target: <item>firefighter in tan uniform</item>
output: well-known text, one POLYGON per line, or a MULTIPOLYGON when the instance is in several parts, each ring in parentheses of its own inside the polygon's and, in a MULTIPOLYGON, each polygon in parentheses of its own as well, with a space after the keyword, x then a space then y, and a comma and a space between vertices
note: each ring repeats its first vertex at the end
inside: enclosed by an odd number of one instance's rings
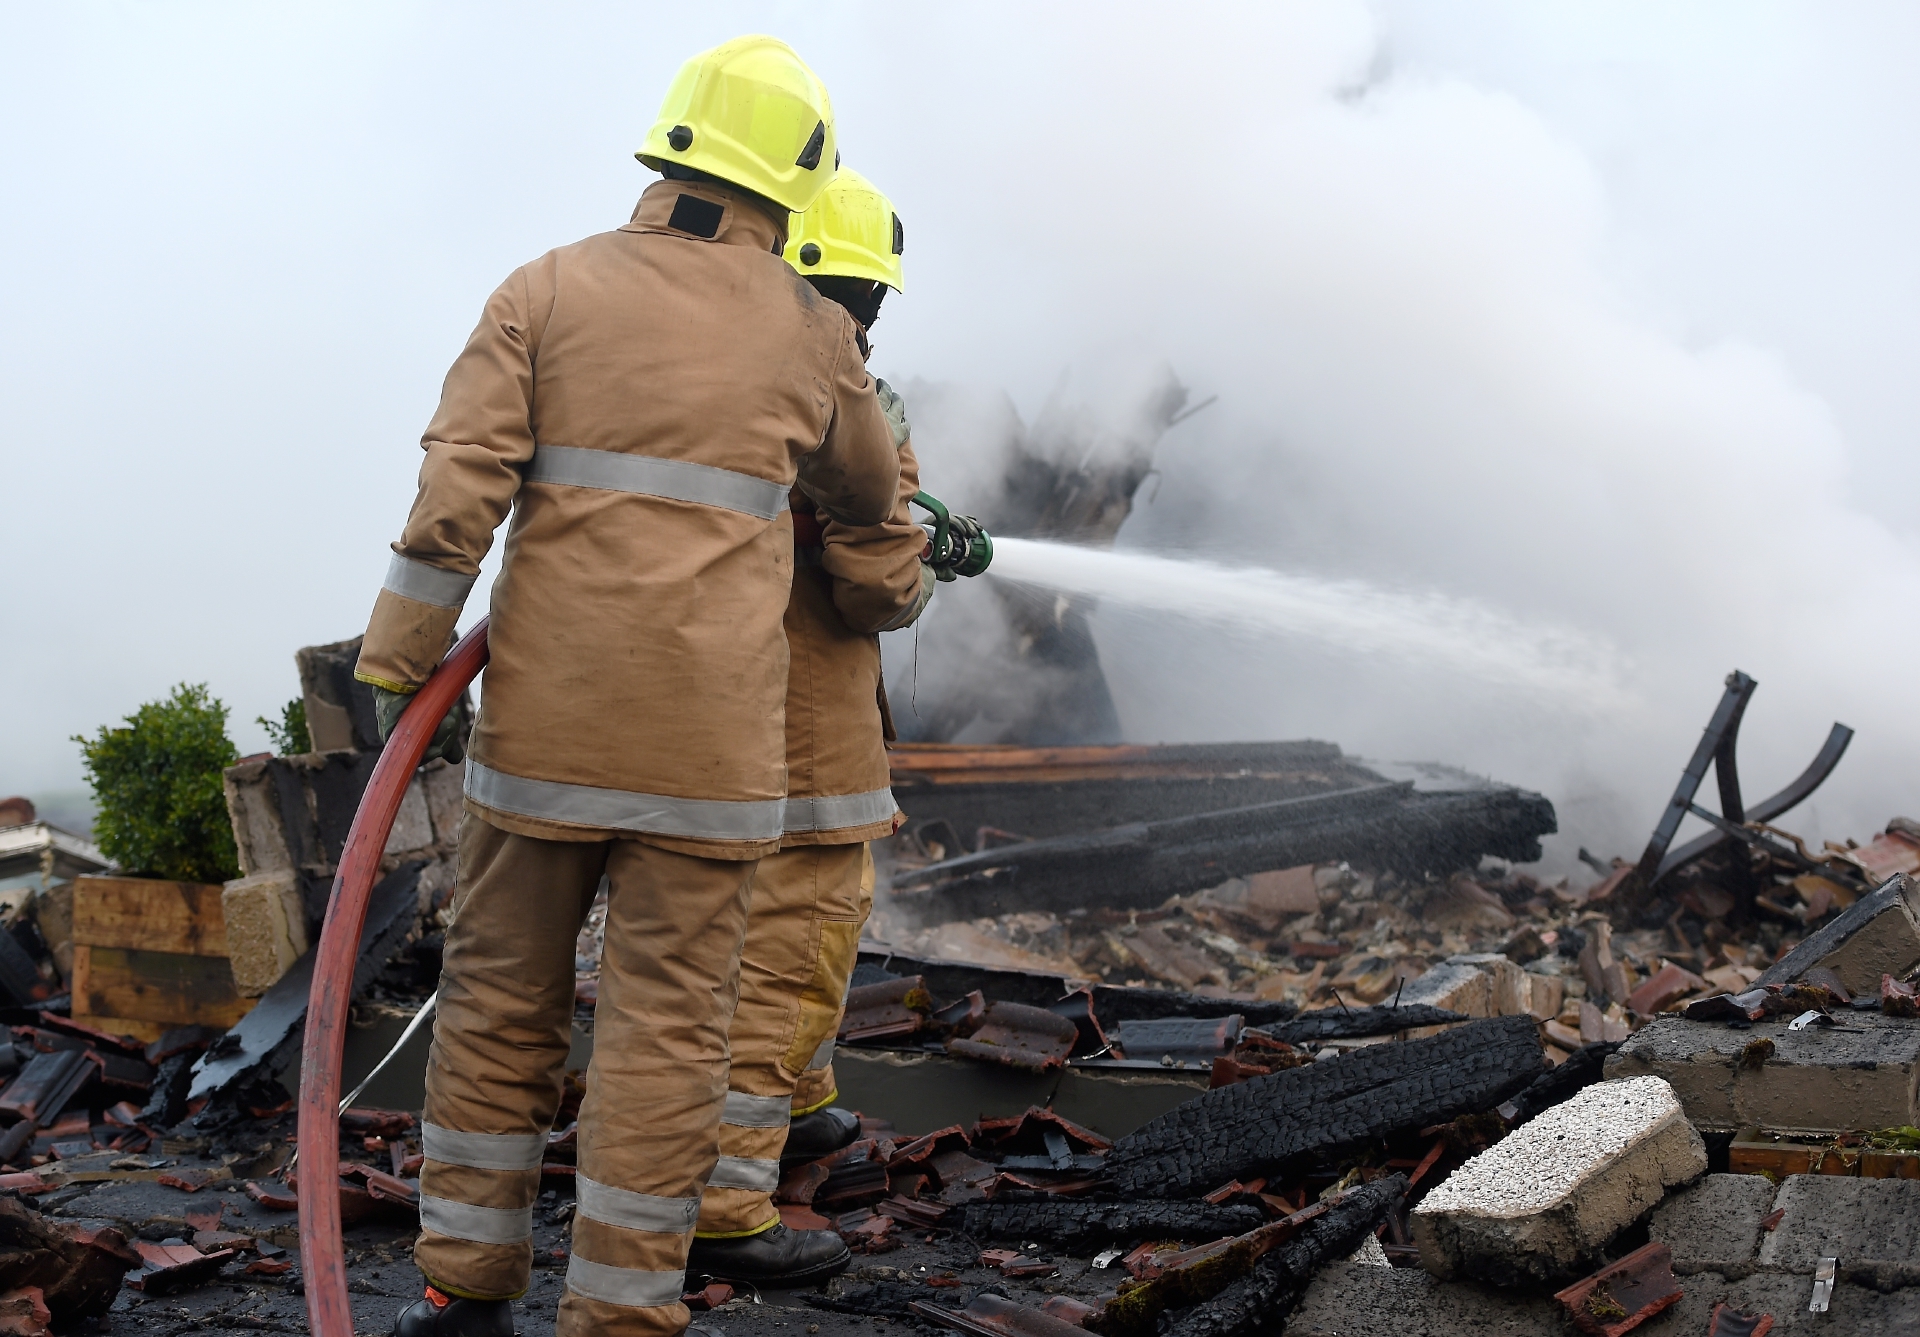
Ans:
POLYGON ((827 91, 790 47, 766 37, 726 42, 683 66, 638 157, 666 178, 645 191, 628 225, 552 252, 514 272, 494 294, 450 374, 426 436, 419 491, 375 607, 359 664, 388 726, 442 656, 495 528, 512 513, 491 605, 490 656, 466 770, 467 809, 427 1080, 417 1261, 429 1291, 396 1322, 397 1337, 506 1337, 530 1275, 532 1211, 569 1040, 575 936, 603 875, 610 895, 593 1059, 581 1113, 573 1245, 556 1332, 672 1337, 688 1325, 680 1288, 701 1192, 715 1163, 749 886, 758 860, 777 851, 787 826, 785 613, 793 581, 792 489, 848 525, 881 524, 896 510, 900 443, 864 364, 857 322, 797 277, 781 257, 790 215, 812 205, 838 165, 827 91))
MULTIPOLYGON (((919 478, 910 443, 902 442, 895 510, 885 523, 859 528, 823 515, 805 497, 795 497, 796 572, 785 619, 790 658, 786 713, 789 795, 784 843, 755 872, 737 1010, 730 1030, 731 1068, 718 1167, 707 1183, 688 1272, 777 1287, 821 1282, 848 1265, 850 1252, 836 1233, 786 1228, 771 1200, 783 1158, 824 1156, 858 1136, 857 1118, 831 1104, 836 1093, 830 1063, 842 1002, 873 893, 873 866, 866 841, 893 833, 898 813, 889 784, 879 633, 910 625, 931 598, 937 573, 922 560, 928 537, 908 512, 919 478)), ((904 231, 890 201, 863 178, 844 167, 816 204, 795 222, 785 256, 807 280, 869 328, 888 289, 900 290, 904 231)))

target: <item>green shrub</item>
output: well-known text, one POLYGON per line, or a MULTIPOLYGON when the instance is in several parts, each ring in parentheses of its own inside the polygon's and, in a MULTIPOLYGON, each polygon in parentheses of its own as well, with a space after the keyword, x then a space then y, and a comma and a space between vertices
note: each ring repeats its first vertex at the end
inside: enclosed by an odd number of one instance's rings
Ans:
POLYGON ((277 755, 288 756, 305 754, 313 751, 304 702, 304 698, 295 698, 285 704, 278 722, 259 716, 255 720, 267 733, 277 755))
POLYGON ((180 684, 166 700, 145 704, 118 728, 102 727, 94 740, 76 735, 98 806, 94 834, 103 852, 129 874, 198 882, 219 882, 237 876, 236 850, 223 792, 221 771, 237 759, 237 750, 226 734, 227 706, 209 695, 206 685, 180 684))

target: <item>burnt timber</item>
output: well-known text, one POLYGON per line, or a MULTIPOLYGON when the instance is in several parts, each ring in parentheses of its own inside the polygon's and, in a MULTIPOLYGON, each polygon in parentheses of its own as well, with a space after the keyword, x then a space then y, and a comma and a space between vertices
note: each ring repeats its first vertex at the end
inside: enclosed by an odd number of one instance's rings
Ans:
POLYGON ((894 758, 895 791, 924 848, 945 853, 970 830, 1016 832, 1033 837, 893 872, 892 892, 928 921, 993 915, 1026 909, 1147 908, 1238 876, 1305 864, 1343 861, 1411 875, 1473 867, 1486 855, 1527 863, 1541 856, 1540 837, 1558 829, 1552 804, 1544 796, 1436 766, 1395 776, 1403 768, 1364 766, 1327 743, 1044 749, 909 749, 894 758))

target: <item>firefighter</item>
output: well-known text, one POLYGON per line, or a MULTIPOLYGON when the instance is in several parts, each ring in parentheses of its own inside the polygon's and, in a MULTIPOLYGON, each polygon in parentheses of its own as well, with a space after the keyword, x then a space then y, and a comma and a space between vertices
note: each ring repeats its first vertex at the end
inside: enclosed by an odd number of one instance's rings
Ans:
POLYGON ((793 580, 792 489, 849 525, 881 524, 897 507, 899 402, 884 407, 864 364, 857 323, 782 261, 789 219, 815 202, 838 166, 827 90, 787 45, 745 36, 693 57, 679 72, 637 157, 664 178, 646 189, 627 225, 551 252, 514 272, 495 293, 449 374, 427 434, 419 490, 370 621, 357 671, 375 690, 386 729, 443 655, 496 525, 513 513, 491 602, 490 657, 465 769, 466 810, 427 1081, 417 1262, 428 1292, 397 1319, 397 1337, 506 1337, 531 1273, 531 1216, 569 1044, 575 936, 604 877, 610 894, 593 1056, 580 1115, 576 1217, 556 1333, 672 1337, 688 1325, 680 1289, 701 1191, 715 1163, 749 886, 758 860, 779 848, 786 824, 784 615, 793 580))
MULTIPOLYGON (((731 1066, 718 1165, 705 1191, 687 1271, 756 1285, 799 1286, 824 1280, 849 1265, 850 1251, 834 1231, 788 1229, 771 1200, 782 1162, 822 1157, 858 1137, 858 1119, 836 1106, 831 1057, 845 991, 873 893, 873 863, 866 841, 892 834, 898 821, 884 745, 890 738, 877 633, 908 626, 928 604, 938 574, 921 559, 928 539, 907 508, 919 485, 912 445, 903 439, 894 512, 884 523, 859 528, 823 515, 805 495, 793 495, 796 575, 784 622, 790 653, 786 711, 789 799, 782 849, 759 863, 754 878, 738 1005, 730 1030, 731 1066)), ((817 203, 794 224, 785 257, 816 289, 850 311, 866 335, 888 290, 901 291, 904 230, 889 199, 856 173, 844 167, 817 203)))

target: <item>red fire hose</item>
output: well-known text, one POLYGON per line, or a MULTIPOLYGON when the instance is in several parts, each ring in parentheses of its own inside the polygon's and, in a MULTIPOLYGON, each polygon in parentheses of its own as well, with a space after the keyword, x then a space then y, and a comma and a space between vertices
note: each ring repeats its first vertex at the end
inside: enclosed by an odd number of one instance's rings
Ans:
POLYGON ((344 1266, 339 1204, 338 1105, 346 1028, 360 938, 381 856, 408 786, 442 717, 488 661, 487 619, 483 618, 453 649, 409 703, 383 749, 357 811, 340 860, 316 954, 304 1035, 298 1120, 300 1249, 310 1330, 314 1337, 355 1337, 344 1266))

